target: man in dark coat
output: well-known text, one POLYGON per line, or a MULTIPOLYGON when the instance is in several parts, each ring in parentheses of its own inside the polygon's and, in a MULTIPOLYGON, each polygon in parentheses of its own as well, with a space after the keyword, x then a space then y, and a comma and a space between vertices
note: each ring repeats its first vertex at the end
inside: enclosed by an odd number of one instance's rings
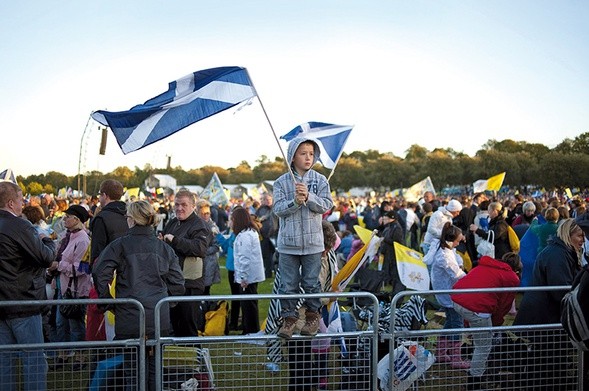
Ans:
MULTIPOLYGON (((185 296, 202 296, 205 290, 204 279, 203 260, 213 239, 213 235, 204 221, 196 213, 196 199, 194 194, 187 190, 180 190, 175 196, 174 207, 175 217, 168 222, 160 236, 164 240, 173 248, 179 260, 185 280, 185 296)), ((199 325, 199 310, 196 302, 179 302, 170 312, 174 335, 180 337, 198 335, 199 325)))
MULTIPOLYGON (((23 195, 19 186, 11 182, 0 182, 0 301, 46 300, 45 283, 45 272, 47 268, 56 269, 55 254, 55 245, 49 237, 39 236, 34 227, 28 220, 21 218, 23 203, 23 195)), ((20 306, 0 307, 0 345, 23 344, 40 344, 44 342, 41 312, 40 306, 20 306)), ((22 363, 23 389, 41 389, 45 387, 48 365, 41 349, 25 349, 18 355, 22 363)), ((0 384, 7 388, 13 383, 17 371, 14 351, 0 351, 0 384)))
POLYGON ((104 248, 111 242, 127 233, 128 228, 125 216, 126 210, 126 204, 120 200, 124 193, 124 188, 122 184, 115 180, 110 179, 102 182, 100 186, 99 196, 100 210, 98 214, 91 220, 90 229, 92 233, 91 250, 91 262, 93 263, 98 257, 104 248))

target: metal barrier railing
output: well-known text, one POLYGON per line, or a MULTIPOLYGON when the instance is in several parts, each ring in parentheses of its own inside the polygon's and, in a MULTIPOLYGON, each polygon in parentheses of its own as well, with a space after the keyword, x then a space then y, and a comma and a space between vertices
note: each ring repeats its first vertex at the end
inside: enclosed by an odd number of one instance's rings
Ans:
MULTIPOLYGON (((394 330, 396 312, 391 310, 391 319, 389 331, 381 336, 387 340, 388 351, 392 352, 404 341, 414 341, 433 352, 435 357, 439 350, 438 339, 458 334, 463 342, 460 352, 463 359, 473 353, 472 341, 476 335, 493 334, 492 349, 486 361, 485 388, 492 389, 516 390, 548 387, 552 389, 569 389, 582 390, 582 376, 583 358, 581 353, 574 349, 560 323, 554 324, 484 327, 477 327, 445 329, 432 327, 418 330, 394 330)), ((463 386, 466 382, 467 372, 463 369, 454 369, 449 365, 439 363, 435 364, 428 369, 418 368, 424 372, 419 381, 413 382, 412 389, 434 390, 453 389, 463 386)), ((391 301, 391 308, 395 308, 408 297, 415 296, 423 297, 438 294, 470 294, 486 292, 493 293, 507 292, 524 293, 530 291, 569 291, 571 286, 556 286, 552 287, 500 288, 423 291, 406 291, 398 293, 391 301)), ((388 373, 394 374, 396 370, 394 360, 388 362, 388 373)))
MULTIPOLYGON (((178 302, 208 302, 252 300, 265 301, 309 297, 351 301, 356 318, 363 310, 373 314, 363 320, 364 328, 354 331, 338 332, 323 332, 317 337, 294 336, 287 342, 272 334, 172 337, 162 335, 159 321, 155 322, 155 339, 145 339, 145 310, 138 301, 131 299, 88 299, 44 301, 0 302, 0 307, 72 304, 128 304, 139 308, 139 339, 106 341, 58 342, 39 344, 22 344, 0 345, 0 357, 7 357, 18 362, 27 351, 43 350, 50 363, 47 379, 47 390, 101 390, 111 383, 124 388, 127 376, 121 369, 123 361, 131 359, 130 365, 137 369, 134 380, 138 390, 145 390, 148 375, 146 371, 147 349, 154 348, 156 390, 170 390, 199 385, 201 389, 243 390, 249 389, 268 390, 286 389, 292 386, 293 376, 300 377, 302 387, 328 387, 319 389, 379 390, 379 354, 388 353, 392 356, 403 342, 413 341, 436 355, 436 338, 458 333, 463 342, 462 355, 472 355, 472 340, 475 335, 491 331, 497 341, 487 361, 492 378, 486 386, 509 390, 545 386, 552 381, 554 372, 561 375, 552 387, 556 389, 582 389, 583 355, 570 344, 560 324, 515 326, 511 325, 488 328, 441 329, 433 323, 442 315, 428 315, 430 326, 416 330, 395 330, 396 311, 391 311, 388 330, 379 330, 380 312, 378 298, 364 291, 307 295, 280 295, 266 294, 231 296, 168 297, 156 304, 154 319, 159 319, 163 306, 178 302), (71 362, 58 366, 54 357, 70 351, 87 357, 86 368, 75 368, 71 362), (317 384, 317 375, 327 371, 328 384, 317 384)), ((414 390, 455 390, 465 384, 466 371, 436 362, 409 386, 414 390)), ((569 290, 567 286, 557 287, 538 287, 429 291, 404 291, 393 297, 390 303, 392 310, 411 296, 424 297, 442 293, 516 292, 569 290)), ((390 374, 396 370, 393 358, 387 365, 390 374)), ((14 389, 23 387, 18 378, 12 385, 14 389)), ((2 389, 10 389, 11 384, 2 384, 2 389)), ((395 389, 403 389, 407 385, 398 384, 395 389)), ((17 373, 25 373, 19 364, 17 373)))
MULTIPOLYGON (((24 389, 24 383, 33 378, 24 362, 19 363, 27 352, 38 352, 36 358, 38 369, 43 372, 40 377, 47 383, 34 385, 35 389, 74 390, 81 389, 95 391, 102 389, 112 375, 112 369, 107 361, 115 357, 122 357, 117 362, 117 366, 121 366, 125 354, 132 358, 129 364, 137 368, 135 383, 140 391, 144 391, 145 367, 145 312, 141 303, 133 299, 62 299, 58 300, 10 301, 0 301, 0 308, 9 307, 41 307, 71 304, 128 305, 137 306, 138 312, 139 338, 126 340, 104 341, 50 342, 30 344, 10 344, 0 345, 0 361, 2 365, 1 371, 13 369, 11 380, 0 385, 2 390, 11 390, 24 389), (70 361, 74 356, 80 361, 70 361), (65 354, 62 360, 60 354, 65 354)), ((121 375, 119 381, 124 387, 125 375, 121 375)))
MULTIPOLYGON (((335 333, 323 333, 317 338, 294 335, 291 340, 286 341, 273 334, 260 333, 247 335, 204 336, 196 337, 164 337, 156 321, 156 363, 156 389, 179 389, 182 381, 194 377, 205 384, 204 389, 211 388, 227 390, 242 390, 246 389, 267 390, 287 389, 289 384, 306 389, 316 386, 318 368, 311 365, 326 364, 331 374, 327 376, 330 387, 338 389, 377 390, 376 377, 371 375, 376 369, 376 355, 369 353, 376 351, 378 335, 378 314, 367 329, 353 332, 335 333), (327 341, 326 345, 324 361, 312 356, 318 354, 317 341, 327 341), (268 359, 271 346, 277 348, 274 353, 282 356, 277 363, 268 359), (199 372, 196 377, 190 374, 200 370, 212 372, 212 379, 199 372), (329 350, 330 340, 334 341, 339 348, 329 350), (339 363, 353 363, 357 367, 345 367, 339 363), (350 352, 346 359, 344 349, 354 349, 350 352), (348 344, 341 345, 342 340, 348 344)), ((378 308, 378 300, 373 294, 365 292, 345 292, 302 295, 280 295, 264 294, 231 296, 169 297, 159 302, 154 310, 157 318, 165 303, 200 301, 265 300, 296 299, 306 297, 310 298, 351 299, 367 299, 373 309, 378 308)))

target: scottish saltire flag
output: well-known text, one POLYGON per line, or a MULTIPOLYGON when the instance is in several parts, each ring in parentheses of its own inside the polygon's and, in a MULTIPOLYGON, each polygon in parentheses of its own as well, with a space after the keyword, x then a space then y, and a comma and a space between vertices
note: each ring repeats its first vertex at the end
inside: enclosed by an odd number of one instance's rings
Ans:
POLYGON ((506 172, 502 172, 485 180, 485 179, 478 180, 473 183, 473 192, 475 193, 482 192, 486 190, 495 191, 499 191, 502 185, 505 178, 506 172))
POLYGON ((219 205, 226 205, 229 201, 221 182, 218 176, 215 172, 207 185, 203 190, 200 195, 201 198, 205 199, 214 204, 219 205))
POLYGON ((329 169, 333 169, 336 165, 342 153, 346 142, 352 130, 353 126, 331 124, 316 122, 307 122, 296 127, 286 134, 280 137, 288 142, 298 136, 308 137, 318 142, 320 150, 320 161, 323 166, 329 169))
POLYGON ((427 267, 423 260, 423 255, 420 253, 412 249, 395 242, 394 247, 399 277, 401 281, 407 288, 417 290, 429 290, 430 286, 430 279, 427 267))
POLYGON ((103 125, 109 126, 124 154, 137 150, 165 138, 182 129, 194 123, 221 112, 257 95, 245 68, 232 66, 215 68, 195 72, 180 79, 170 83, 167 91, 127 111, 120 112, 96 111, 91 114, 92 118, 103 125))
POLYGON ((16 178, 13 171, 9 168, 0 173, 0 181, 8 181, 17 184, 16 178))
POLYGON ((436 194, 435 189, 432 182, 429 176, 421 181, 413 185, 409 188, 403 191, 403 196, 406 201, 413 202, 417 202, 421 198, 426 191, 431 191, 434 195, 436 194))

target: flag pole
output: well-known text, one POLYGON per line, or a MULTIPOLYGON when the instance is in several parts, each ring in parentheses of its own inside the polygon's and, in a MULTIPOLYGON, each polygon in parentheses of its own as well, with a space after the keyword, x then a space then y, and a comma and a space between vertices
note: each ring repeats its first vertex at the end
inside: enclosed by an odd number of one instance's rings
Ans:
POLYGON ((292 178, 293 182, 297 183, 296 182, 295 176, 282 148, 273 126, 266 111, 264 106, 258 93, 254 85, 247 69, 246 68, 246 72, 257 97, 263 112, 270 127, 276 142, 289 172, 292 178))
MULTIPOLYGON (((92 111, 89 116, 81 138, 80 145, 79 155, 78 168, 77 183, 78 197, 80 193, 81 181, 81 176, 82 160, 83 156, 85 160, 86 150, 85 145, 84 143, 86 139, 88 133, 90 121, 92 117, 91 118, 92 111)), ((84 194, 86 189, 84 187, 84 194)), ((86 195, 85 193, 84 196, 86 195)))

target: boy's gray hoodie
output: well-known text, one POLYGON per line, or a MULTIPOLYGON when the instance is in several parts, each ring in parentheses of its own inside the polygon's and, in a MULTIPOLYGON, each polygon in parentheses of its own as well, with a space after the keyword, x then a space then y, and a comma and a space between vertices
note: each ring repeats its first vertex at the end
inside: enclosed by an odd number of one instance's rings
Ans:
MULTIPOLYGON (((308 170, 302 177, 293 169, 296 181, 306 183, 308 190, 308 199, 306 204, 298 205, 295 201, 295 184, 290 173, 285 173, 274 182, 273 199, 274 197, 273 211, 279 218, 279 229, 277 241, 277 251, 284 254, 301 255, 316 254, 324 251, 323 234, 321 222, 323 214, 332 208, 333 204, 329 184, 325 176, 312 169, 308 170)), ((320 150, 315 140, 303 137, 297 137, 288 144, 287 159, 291 166, 295 153, 300 144, 306 141, 311 141, 314 145, 314 164, 319 160, 320 150)))

